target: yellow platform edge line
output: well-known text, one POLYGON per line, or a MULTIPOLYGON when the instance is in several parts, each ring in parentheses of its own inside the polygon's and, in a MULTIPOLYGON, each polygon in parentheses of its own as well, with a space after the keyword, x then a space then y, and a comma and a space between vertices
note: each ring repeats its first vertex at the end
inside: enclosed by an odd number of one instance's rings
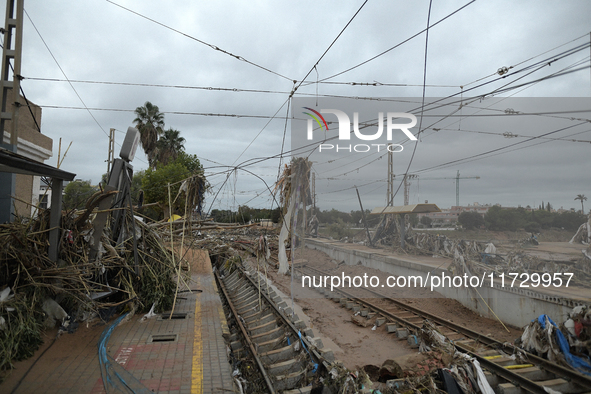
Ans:
MULTIPOLYGON (((197 293, 197 299, 195 303, 194 320, 194 334, 193 345, 192 366, 191 389, 192 394, 203 394, 203 353, 201 329, 201 310, 200 295, 197 293)), ((197 286, 200 287, 200 281, 197 277, 197 286)))

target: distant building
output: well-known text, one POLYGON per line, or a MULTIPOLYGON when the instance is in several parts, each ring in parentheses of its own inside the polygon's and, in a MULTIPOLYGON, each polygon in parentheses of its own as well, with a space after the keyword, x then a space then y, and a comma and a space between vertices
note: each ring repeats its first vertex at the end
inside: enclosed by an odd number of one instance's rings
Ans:
MULTIPOLYGON (((52 139, 42 134, 39 129, 41 122, 41 108, 29 101, 28 104, 22 96, 19 96, 19 101, 21 105, 18 116, 18 138, 17 153, 28 158, 42 163, 52 156, 52 147, 53 143, 52 139)), ((18 215, 29 216, 33 214, 36 206, 39 202, 41 183, 39 176, 16 174, 15 208, 18 215)), ((5 144, 10 144, 10 132, 12 125, 12 121, 6 120, 4 129, 2 143, 5 144)))
POLYGON ((484 216, 488 211, 492 205, 488 204, 482 205, 477 202, 473 204, 469 204, 468 206, 453 206, 448 209, 441 209, 441 212, 429 213, 423 214, 419 214, 419 219, 424 216, 428 217, 433 220, 433 224, 439 223, 440 224, 453 224, 457 222, 459 215, 463 212, 476 212, 484 216))

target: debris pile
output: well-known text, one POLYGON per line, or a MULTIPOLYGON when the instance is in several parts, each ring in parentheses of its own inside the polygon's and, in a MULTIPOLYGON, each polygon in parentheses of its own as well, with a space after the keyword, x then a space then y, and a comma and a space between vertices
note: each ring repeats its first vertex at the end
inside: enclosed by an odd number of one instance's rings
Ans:
POLYGON ((591 376, 591 362, 589 356, 591 352, 591 310, 585 306, 578 306, 573 309, 568 320, 559 327, 549 316, 543 314, 526 326, 520 340, 521 347, 527 351, 532 352, 549 360, 565 366, 569 366, 582 373, 591 376))
POLYGON ((385 361, 381 367, 369 366, 363 368, 370 373, 372 380, 386 383, 386 387, 383 392, 393 393, 416 392, 441 392, 473 394, 480 393, 492 394, 493 392, 478 361, 462 352, 457 351, 453 343, 437 330, 436 326, 427 319, 420 330, 409 336, 419 343, 419 353, 412 354, 385 361))
MULTIPOLYGON (((567 273, 573 273, 569 286, 591 287, 591 264, 587 258, 576 262, 546 260, 519 250, 512 251, 504 255, 497 253, 495 246, 491 243, 462 240, 455 240, 442 235, 406 231, 404 252, 408 253, 447 257, 453 259, 452 264, 449 269, 455 274, 481 275, 493 272, 497 274, 519 273, 538 274, 540 278, 545 274, 556 272, 567 273)), ((390 244, 399 249, 400 224, 397 219, 383 219, 378 227, 374 241, 384 244, 390 244)))
MULTIPOLYGON (((382 219, 378 225, 374 236, 371 242, 375 245, 391 245, 400 244, 400 224, 398 215, 383 215, 382 219)), ((407 239, 410 233, 406 233, 407 239)))
POLYGON ((147 310, 156 303, 156 310, 165 310, 172 305, 176 283, 175 276, 180 272, 179 265, 175 266, 172 253, 163 245, 159 234, 126 211, 119 243, 110 240, 110 229, 107 225, 100 237, 95 235, 93 222, 98 216, 92 202, 97 198, 91 198, 87 210, 62 213, 61 234, 58 262, 51 261, 48 255, 49 211, 42 210, 36 218, 20 218, 9 224, 0 225, 0 268, 0 353, 0 371, 11 369, 13 362, 30 357, 42 342, 41 333, 44 326, 49 328, 59 324, 62 330, 74 331, 79 323, 89 321, 97 316, 106 321, 116 312, 131 311, 130 316, 136 311, 147 310), (93 248, 98 251, 94 259, 89 258, 93 248), (94 245, 95 239, 99 239, 99 245, 94 245))
POLYGON ((587 248, 582 250, 582 252, 587 259, 591 259, 591 212, 588 217, 588 221, 582 224, 569 242, 571 244, 575 243, 579 243, 587 246, 587 248))
MULTIPOLYGON (((279 265, 279 274, 286 274, 289 270, 289 266, 286 251, 286 243, 291 234, 291 245, 296 245, 296 235, 298 232, 298 223, 300 223, 300 227, 305 228, 307 221, 305 207, 311 204, 310 187, 310 174, 312 163, 305 158, 293 158, 289 166, 286 165, 282 174, 275 187, 275 192, 279 191, 281 205, 284 207, 281 230, 279 237, 279 251, 278 255, 279 265)), ((303 238, 304 232, 302 229, 300 236, 303 238)))

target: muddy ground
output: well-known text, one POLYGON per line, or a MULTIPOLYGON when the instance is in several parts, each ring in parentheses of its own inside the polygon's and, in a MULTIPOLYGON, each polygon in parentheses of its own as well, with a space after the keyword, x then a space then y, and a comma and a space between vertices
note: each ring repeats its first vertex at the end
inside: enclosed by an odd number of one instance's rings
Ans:
MULTIPOLYGON (((269 269, 268 274, 270 279, 279 290, 289 296, 293 293, 295 296, 293 302, 299 306, 309 318, 315 334, 321 336, 325 345, 333 350, 336 358, 343 362, 345 366, 353 370, 368 364, 381 365, 385 360, 399 357, 408 354, 417 353, 417 349, 411 349, 406 341, 397 340, 394 334, 387 333, 384 325, 372 332, 372 324, 364 328, 353 323, 351 319, 352 313, 341 305, 323 297, 315 290, 300 287, 302 283, 288 275, 279 275, 275 269, 269 269)), ((395 298, 409 305, 426 311, 498 340, 512 342, 521 335, 521 328, 504 326, 498 321, 482 317, 468 309, 455 300, 448 299, 427 289, 405 290, 395 294, 395 298)), ((337 271, 353 276, 365 273, 383 278, 388 275, 380 271, 362 266, 348 266, 340 265, 322 252, 305 248, 298 256, 298 260, 303 259, 301 270, 306 271, 305 265, 318 268, 326 272, 337 271)), ((371 302, 385 309, 394 309, 393 304, 388 301, 366 293, 362 289, 348 290, 360 297, 367 298, 371 302)))

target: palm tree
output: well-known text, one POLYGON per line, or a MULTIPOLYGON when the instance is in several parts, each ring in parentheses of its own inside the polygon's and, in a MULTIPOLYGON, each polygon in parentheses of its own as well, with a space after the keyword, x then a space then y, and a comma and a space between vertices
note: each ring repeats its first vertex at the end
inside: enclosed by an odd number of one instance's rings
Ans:
POLYGON ((180 151, 184 150, 184 146, 185 140, 183 137, 180 137, 180 131, 170 128, 166 130, 157 142, 156 147, 156 153, 155 157, 157 162, 163 164, 161 165, 166 165, 173 161, 177 158, 180 151))
POLYGON ((583 202, 587 200, 587 197, 585 195, 581 194, 580 194, 573 200, 580 200, 582 205, 582 213, 585 214, 583 202))
POLYGON ((134 111, 137 116, 133 121, 140 133, 140 141, 143 149, 147 156, 150 167, 154 168, 155 162, 156 147, 159 135, 161 135, 164 127, 164 115, 159 110, 158 106, 154 105, 147 100, 143 106, 139 107, 134 111))

